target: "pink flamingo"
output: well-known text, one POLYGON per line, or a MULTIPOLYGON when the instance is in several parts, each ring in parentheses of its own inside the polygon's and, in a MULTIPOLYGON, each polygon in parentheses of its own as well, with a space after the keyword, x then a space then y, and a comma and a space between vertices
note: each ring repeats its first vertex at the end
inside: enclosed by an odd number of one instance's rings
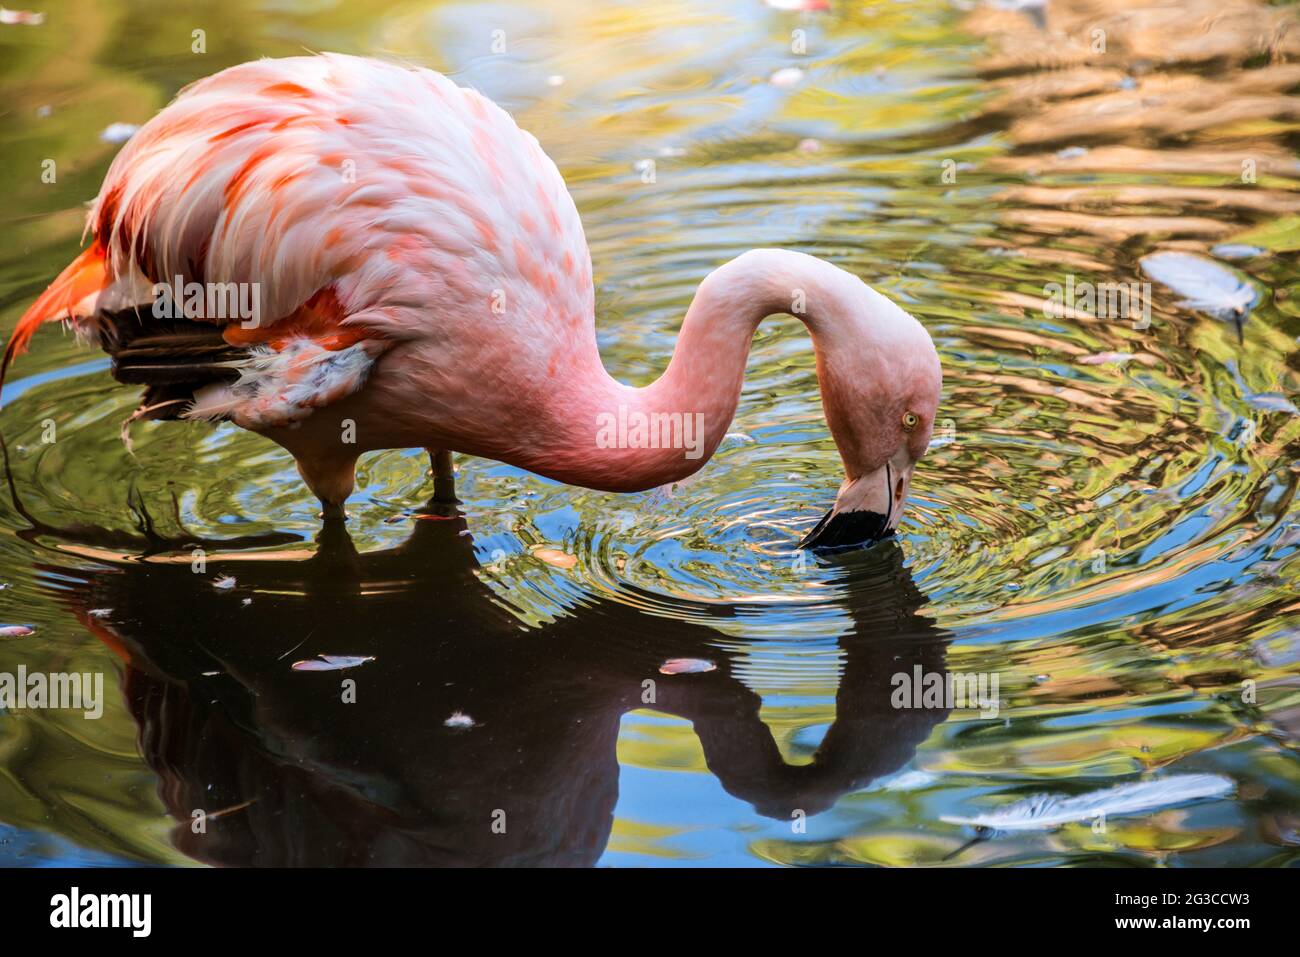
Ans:
POLYGON ((360 452, 388 448, 428 448, 441 495, 452 500, 452 451, 496 459, 566 483, 607 491, 639 491, 683 479, 709 460, 733 419, 754 328, 768 314, 792 311, 812 332, 825 414, 846 471, 833 508, 800 544, 816 548, 849 547, 890 534, 898 522, 915 464, 926 451, 940 394, 941 368, 932 340, 916 320, 851 274, 810 256, 776 249, 751 250, 709 273, 693 298, 667 371, 644 389, 619 384, 605 371, 596 348, 591 260, 577 210, 556 167, 531 136, 490 100, 429 70, 333 54, 246 63, 194 83, 134 135, 112 164, 87 219, 93 242, 25 312, 8 343, 0 376, 44 321, 66 320, 112 355, 115 378, 147 387, 135 418, 230 420, 287 448, 327 518, 342 517, 360 452))

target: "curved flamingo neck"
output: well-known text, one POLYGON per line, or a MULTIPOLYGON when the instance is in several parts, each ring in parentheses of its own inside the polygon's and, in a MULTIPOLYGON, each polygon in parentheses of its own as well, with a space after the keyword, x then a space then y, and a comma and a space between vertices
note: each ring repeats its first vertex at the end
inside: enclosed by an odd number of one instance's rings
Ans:
POLYGON ((642 389, 621 384, 606 373, 593 341, 588 355, 574 356, 570 382, 551 397, 535 419, 540 442, 518 443, 508 461, 565 483, 609 491, 638 491, 680 480, 697 471, 714 453, 734 419, 754 331, 764 316, 791 313, 804 322, 813 337, 824 410, 850 476, 878 467, 889 450, 872 451, 869 441, 847 441, 852 426, 839 398, 848 393, 839 383, 864 376, 884 382, 888 354, 881 337, 893 323, 914 323, 906 313, 848 273, 811 256, 782 250, 753 250, 717 268, 701 284, 687 312, 669 366, 660 378, 642 389))

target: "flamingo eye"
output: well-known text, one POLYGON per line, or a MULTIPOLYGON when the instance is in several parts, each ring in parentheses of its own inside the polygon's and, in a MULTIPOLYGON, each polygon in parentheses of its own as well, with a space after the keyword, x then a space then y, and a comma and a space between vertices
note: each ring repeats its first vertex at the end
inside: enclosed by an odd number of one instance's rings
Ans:
POLYGON ((919 421, 919 417, 914 412, 908 411, 902 416, 902 426, 905 431, 911 431, 915 428, 919 421))

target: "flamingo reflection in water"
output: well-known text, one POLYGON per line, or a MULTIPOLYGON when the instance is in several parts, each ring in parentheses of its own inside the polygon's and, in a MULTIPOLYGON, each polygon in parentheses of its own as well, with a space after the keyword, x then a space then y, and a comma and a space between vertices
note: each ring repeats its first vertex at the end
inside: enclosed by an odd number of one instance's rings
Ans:
MULTIPOLYGON (((61 577, 60 598, 124 660, 122 688, 139 730, 139 746, 171 816, 177 848, 197 860, 218 865, 594 865, 609 843, 619 789, 618 737, 623 715, 642 708, 690 720, 709 769, 727 792, 774 820, 817 815, 846 795, 904 766, 947 710, 893 708, 891 676, 915 667, 944 676, 947 636, 918 611, 924 603, 893 541, 844 559, 843 607, 853 625, 839 640, 842 667, 833 722, 809 764, 787 764, 759 713, 763 699, 740 680, 745 650, 709 625, 645 612, 619 601, 595 598, 530 633, 483 582, 464 520, 452 505, 430 503, 399 547, 360 554, 342 524, 326 525, 314 550, 288 534, 222 542, 163 540, 142 519, 140 535, 49 527, 32 518, 23 535, 55 552, 41 567, 61 577), (293 662, 340 652, 370 661, 342 671, 294 671, 293 662), (706 673, 662 675, 659 666, 674 658, 707 659, 717 666, 706 673), (192 573, 191 548, 206 549, 207 575, 192 573), (214 589, 213 578, 235 575, 237 588, 214 589), (345 679, 355 681, 353 704, 341 690, 345 679), (207 815, 204 829, 192 827, 196 810, 207 815)), ((728 622, 761 609, 701 603, 676 608, 697 621, 728 622)))

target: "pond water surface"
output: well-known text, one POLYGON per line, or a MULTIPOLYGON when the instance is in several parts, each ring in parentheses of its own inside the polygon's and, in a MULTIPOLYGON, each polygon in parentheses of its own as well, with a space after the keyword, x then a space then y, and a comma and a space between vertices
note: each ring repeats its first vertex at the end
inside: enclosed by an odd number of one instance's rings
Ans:
POLYGON ((460 514, 421 509, 433 490, 422 452, 365 456, 346 534, 324 536, 287 453, 231 426, 137 424, 132 455, 118 434, 138 395, 110 379, 107 358, 48 328, 12 371, 0 415, 12 482, 0 500, 0 623, 31 625, 31 635, 0 639, 0 670, 103 672, 104 716, 14 708, 0 714, 0 863, 558 863, 588 865, 969 864, 1286 865, 1300 860, 1300 508, 1298 135, 1300 34, 1293 9, 1244 0, 1149 5, 1061 0, 1023 9, 937 1, 832 3, 830 11, 782 12, 755 0, 514 4, 228 2, 209 13, 143 3, 50 1, 42 25, 0 25, 0 327, 6 330, 78 247, 84 212, 118 146, 100 135, 112 123, 142 124, 186 82, 253 57, 324 49, 397 57, 444 71, 505 105, 556 160, 578 202, 592 250, 602 355, 616 377, 644 384, 664 368, 690 294, 711 268, 753 246, 793 247, 832 260, 897 299, 930 329, 945 365, 940 424, 897 539, 852 556, 811 559, 793 546, 832 501, 840 464, 821 416, 811 344, 797 320, 772 317, 759 329, 733 434, 699 476, 675 488, 622 497, 562 486, 487 460, 459 461, 460 514), (1053 307, 1049 285, 1148 282, 1139 261, 1157 249, 1197 253, 1254 285, 1256 302, 1241 322, 1218 319, 1155 282, 1147 322, 1053 307), (1230 781, 1227 796, 1044 829, 985 834, 958 822, 1035 794, 1076 795, 1189 772, 1230 781), (894 674, 996 676, 995 710, 893 707, 894 674), (319 654, 366 658, 339 672, 294 669, 319 654), (669 659, 706 660, 713 670, 662 675, 669 659))

